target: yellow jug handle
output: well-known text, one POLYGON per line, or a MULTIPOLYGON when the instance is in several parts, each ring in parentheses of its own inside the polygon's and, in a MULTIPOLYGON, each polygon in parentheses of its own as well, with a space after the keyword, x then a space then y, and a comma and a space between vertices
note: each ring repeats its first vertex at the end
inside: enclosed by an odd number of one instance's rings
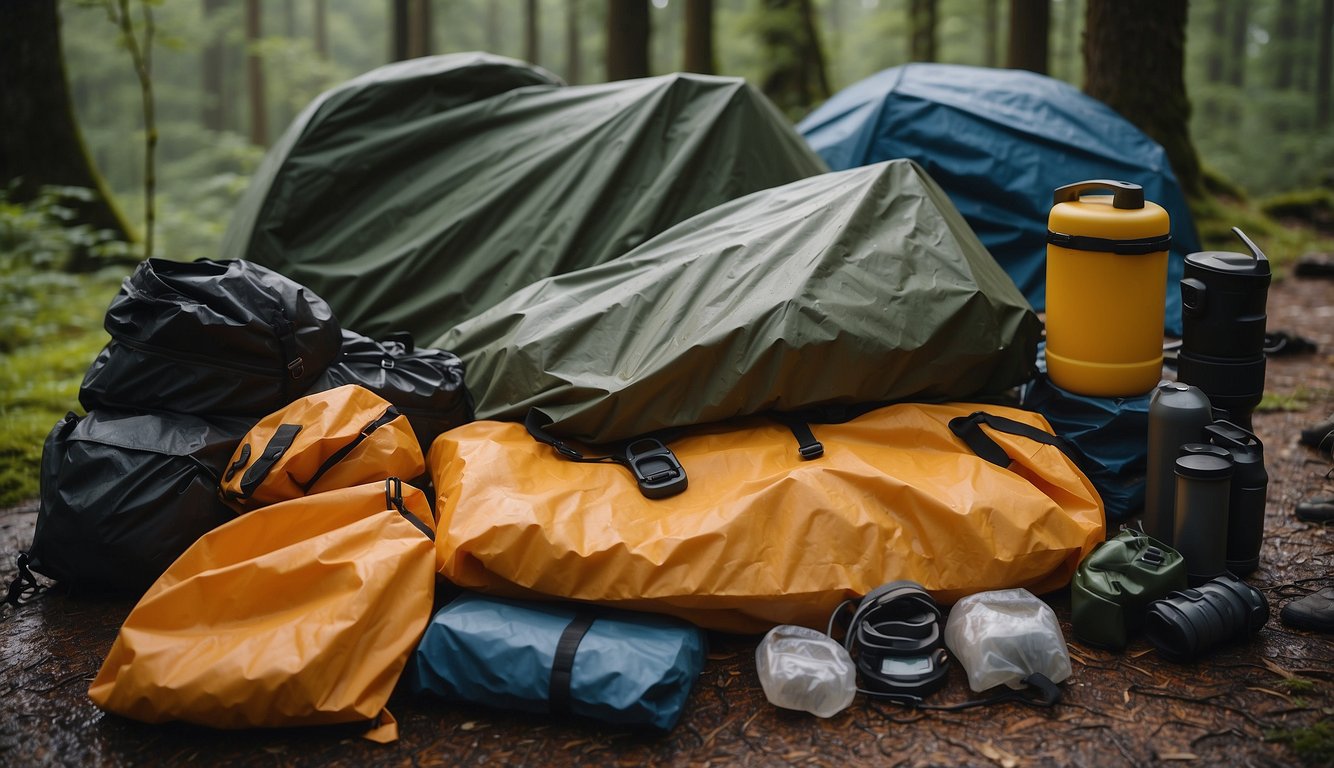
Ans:
POLYGON ((1113 207, 1117 209, 1144 209, 1144 195, 1142 186, 1133 183, 1107 179, 1094 179, 1069 184, 1056 188, 1053 194, 1053 205, 1065 202, 1076 202, 1082 193, 1092 190, 1111 190, 1113 194, 1113 207))

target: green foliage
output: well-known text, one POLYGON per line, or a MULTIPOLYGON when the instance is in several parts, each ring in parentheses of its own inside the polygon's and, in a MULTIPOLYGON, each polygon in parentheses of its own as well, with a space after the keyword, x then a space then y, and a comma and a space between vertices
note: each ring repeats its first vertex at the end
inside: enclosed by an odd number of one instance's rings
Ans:
POLYGON ((1334 192, 1329 189, 1304 189, 1284 193, 1267 198, 1259 203, 1261 210, 1271 217, 1286 220, 1295 220, 1329 233, 1334 233, 1334 192))
POLYGON ((1334 762, 1334 722, 1325 717, 1308 727, 1270 730, 1266 734, 1267 740, 1288 745, 1305 763, 1316 765, 1328 765, 1334 762))
POLYGON ((0 507, 36 497, 38 468, 43 440, 54 423, 77 404, 77 392, 85 370, 107 338, 101 327, 101 318, 124 273, 124 267, 110 267, 94 273, 71 274, 59 270, 79 249, 111 246, 85 227, 62 227, 59 198, 76 193, 70 190, 49 190, 30 205, 17 205, 0 194, 0 304, 6 308, 0 319, 0 507))
MULTIPOLYGON (((20 270, 67 270, 76 257, 108 260, 123 259, 129 255, 129 246, 108 230, 95 230, 87 224, 69 226, 78 215, 68 203, 91 200, 94 194, 92 190, 74 187, 43 187, 34 201, 21 204, 10 201, 17 183, 11 183, 8 189, 0 189, 0 275, 20 270)), ((6 317, 0 320, 0 332, 20 307, 7 301, 13 297, 6 292, 6 317)), ((8 341, 6 334, 0 333, 0 350, 8 341)))

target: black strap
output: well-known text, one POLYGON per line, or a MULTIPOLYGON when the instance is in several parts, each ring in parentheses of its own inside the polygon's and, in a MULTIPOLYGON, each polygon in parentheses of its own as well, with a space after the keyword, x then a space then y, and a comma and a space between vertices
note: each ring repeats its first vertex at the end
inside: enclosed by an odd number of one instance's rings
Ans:
POLYGON ((1143 255, 1168 250, 1171 246, 1171 235, 1167 234, 1142 238, 1126 239, 1110 239, 1053 232, 1049 230, 1047 234, 1047 243, 1073 250, 1100 252, 1108 252, 1120 255, 1143 255))
POLYGON ((402 481, 397 477, 386 478, 386 488, 385 492, 386 502, 386 508, 395 510, 414 526, 429 539, 434 541, 435 533, 426 523, 406 509, 402 492, 402 481))
POLYGON ((812 460, 823 456, 824 448, 821 442, 817 440, 808 422, 804 419, 792 415, 782 414, 775 414, 774 418, 789 428, 798 443, 798 454, 804 460, 812 460))
POLYGON ((576 652, 583 638, 595 620, 591 613, 578 613, 564 629, 558 641, 553 660, 549 688, 550 712, 555 713, 570 713, 572 675, 576 652))
POLYGON ((45 586, 38 583, 28 566, 30 561, 30 557, 27 552, 19 552, 17 559, 18 573, 10 583, 3 603, 17 608, 21 605, 34 599, 45 590, 45 586))
POLYGON ((341 461, 370 436, 377 429, 390 423, 401 415, 397 408, 391 405, 381 415, 364 426, 352 440, 327 458, 307 482, 302 485, 302 490, 308 492, 319 480, 325 474, 341 461))
MULTIPOLYGON (((298 424, 280 424, 259 457, 244 473, 240 485, 240 498, 249 498, 269 474, 277 463, 291 446, 303 427, 298 424)), ((242 455, 248 455, 248 443, 242 450, 242 455)), ((229 475, 234 474, 236 468, 233 466, 229 471, 229 475)))
POLYGON ((1002 447, 980 428, 983 424, 996 430, 1015 435, 1058 448, 1073 460, 1075 454, 1067 442, 1057 436, 1027 424, 981 411, 977 411, 967 417, 956 417, 949 422, 949 428, 958 437, 979 457, 999 466, 1008 468, 1013 461, 1002 447))
POLYGON ((525 416, 525 428, 536 441, 552 446, 563 458, 580 463, 614 463, 622 465, 632 473, 642 494, 649 499, 663 499, 677 494, 688 488, 688 478, 684 468, 665 442, 681 434, 681 429, 670 429, 624 442, 616 451, 598 455, 586 455, 548 432, 546 428, 553 420, 540 410, 532 407, 525 416))

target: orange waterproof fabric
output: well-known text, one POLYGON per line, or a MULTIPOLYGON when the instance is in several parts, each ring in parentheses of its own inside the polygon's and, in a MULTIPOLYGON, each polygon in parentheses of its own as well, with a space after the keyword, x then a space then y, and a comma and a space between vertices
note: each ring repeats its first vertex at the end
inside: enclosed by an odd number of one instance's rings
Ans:
POLYGON ((711 629, 754 633, 784 622, 822 628, 838 603, 894 579, 915 579, 945 603, 982 590, 1024 587, 1041 594, 1067 584, 1081 558, 1104 538, 1103 504, 1090 482, 1059 449, 984 427, 1015 461, 1008 470, 977 457, 946 428, 950 419, 983 410, 1051 431, 1038 414, 995 406, 901 404, 878 409, 844 424, 811 425, 825 456, 802 462, 790 430, 772 421, 756 420, 696 431, 669 444, 690 477, 687 491, 665 500, 645 499, 623 466, 567 462, 516 424, 480 421, 445 432, 433 443, 429 460, 438 497, 437 565, 441 574, 461 586, 512 596, 549 595, 674 614, 711 629))
POLYGON ((264 418, 251 429, 231 457, 219 490, 223 500, 239 511, 395 476, 413 480, 425 472, 424 456, 408 421, 386 400, 362 386, 350 384, 301 398, 264 418), (282 425, 294 425, 300 428, 276 461, 266 460, 282 425), (251 477, 260 481, 251 488, 251 477), (346 455, 337 455, 351 446, 346 455))
MULTIPOLYGON (((149 723, 179 720, 220 728, 270 727, 383 721, 382 710, 431 615, 435 576, 431 537, 387 502, 384 480, 273 505, 246 514, 204 535, 154 583, 126 619, 88 694, 100 708, 149 723)), ((429 528, 433 521, 426 496, 414 487, 401 485, 405 509, 429 528)))

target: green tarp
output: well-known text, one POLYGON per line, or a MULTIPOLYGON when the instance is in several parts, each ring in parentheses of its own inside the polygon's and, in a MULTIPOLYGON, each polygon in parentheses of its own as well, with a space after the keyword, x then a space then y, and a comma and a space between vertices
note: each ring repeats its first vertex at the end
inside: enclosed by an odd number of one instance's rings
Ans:
POLYGON ((306 110, 268 155, 226 233, 224 257, 256 260, 307 286, 329 302, 343 325, 373 337, 402 329, 429 340, 534 281, 612 260, 686 218, 739 196, 824 172, 825 166, 766 99, 740 79, 685 74, 570 88, 539 68, 486 54, 458 54, 412 60, 384 67, 326 93, 306 110))
POLYGON ((742 414, 894 400, 963 400, 1001 392, 1026 380, 1032 371, 1041 325, 1021 293, 985 249, 935 182, 914 162, 899 160, 815 177, 750 195, 693 217, 617 260, 532 284, 434 341, 462 357, 479 418, 522 420, 531 407, 552 417, 551 432, 596 443, 614 441, 669 427, 710 422, 742 414))

